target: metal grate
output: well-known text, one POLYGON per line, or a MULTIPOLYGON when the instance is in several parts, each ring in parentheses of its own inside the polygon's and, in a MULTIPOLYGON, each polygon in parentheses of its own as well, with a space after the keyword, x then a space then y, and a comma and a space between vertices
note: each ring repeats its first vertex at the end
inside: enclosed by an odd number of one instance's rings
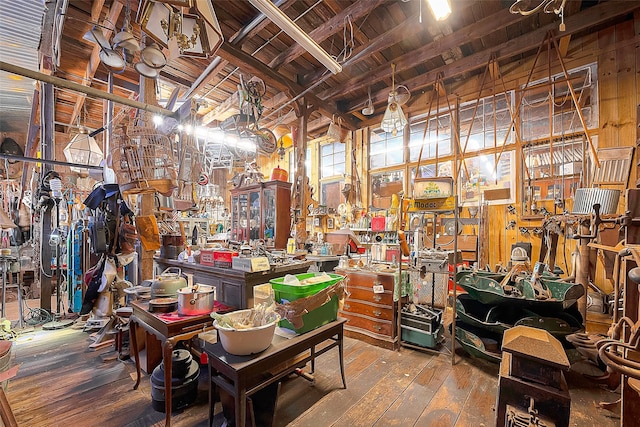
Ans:
POLYGON ((426 273, 425 277, 421 279, 419 271, 410 271, 409 276, 412 287, 414 299, 417 299, 417 302, 421 304, 431 305, 432 299, 432 287, 434 291, 434 306, 440 308, 445 308, 448 292, 448 274, 436 273, 426 273), (435 282, 435 286, 431 285, 435 282))

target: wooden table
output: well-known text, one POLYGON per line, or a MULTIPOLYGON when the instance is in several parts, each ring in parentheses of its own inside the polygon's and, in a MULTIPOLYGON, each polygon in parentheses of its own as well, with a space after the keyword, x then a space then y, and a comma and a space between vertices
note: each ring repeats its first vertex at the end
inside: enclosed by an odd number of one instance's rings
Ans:
POLYGON ((344 388, 346 388, 343 357, 343 327, 346 320, 340 318, 335 321, 306 333, 289 339, 275 335, 270 347, 258 354, 249 356, 238 356, 227 353, 222 347, 221 343, 205 343, 204 350, 208 356, 211 383, 209 393, 209 426, 212 426, 215 401, 216 386, 219 386, 235 398, 235 425, 239 427, 245 426, 247 397, 288 375, 292 373, 301 365, 311 362, 311 370, 313 374, 315 366, 315 358, 338 346, 340 369, 344 388), (330 342, 316 349, 320 345, 326 342, 330 342))
MULTIPOLYGON (((130 339, 136 367, 136 382, 133 388, 137 389, 140 383, 140 358, 137 340, 137 331, 138 325, 155 336, 162 344, 162 356, 164 367, 165 401, 165 425, 169 427, 171 414, 172 354, 174 347, 179 341, 188 340, 192 338, 205 330, 212 328, 213 320, 209 314, 189 316, 178 316, 176 312, 172 313, 152 313, 148 311, 148 303, 134 301, 130 304, 133 310, 130 320, 130 339)), ((215 311, 224 312, 234 309, 216 302, 215 311)))

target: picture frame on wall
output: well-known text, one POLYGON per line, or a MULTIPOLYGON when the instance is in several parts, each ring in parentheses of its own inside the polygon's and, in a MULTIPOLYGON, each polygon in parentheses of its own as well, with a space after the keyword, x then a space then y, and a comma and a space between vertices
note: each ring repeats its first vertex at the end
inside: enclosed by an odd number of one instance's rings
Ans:
POLYGON ((335 226, 334 222, 334 218, 328 218, 327 221, 327 228, 329 229, 333 229, 335 226))
POLYGON ((320 227, 320 217, 315 217, 314 220, 314 226, 316 227, 320 227))

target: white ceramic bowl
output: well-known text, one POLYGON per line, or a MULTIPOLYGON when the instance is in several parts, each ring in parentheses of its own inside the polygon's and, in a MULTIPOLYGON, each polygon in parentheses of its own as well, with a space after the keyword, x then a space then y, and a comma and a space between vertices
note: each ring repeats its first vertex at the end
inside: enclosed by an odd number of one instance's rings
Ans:
MULTIPOLYGON (((215 320, 213 324, 218 332, 218 337, 223 347, 228 353, 236 355, 248 355, 261 352, 268 348, 272 341, 276 327, 280 317, 278 316, 273 322, 261 326, 244 329, 233 329, 220 326, 215 320)), ((251 311, 249 308, 245 310, 239 310, 225 315, 232 319, 242 316, 251 311)))

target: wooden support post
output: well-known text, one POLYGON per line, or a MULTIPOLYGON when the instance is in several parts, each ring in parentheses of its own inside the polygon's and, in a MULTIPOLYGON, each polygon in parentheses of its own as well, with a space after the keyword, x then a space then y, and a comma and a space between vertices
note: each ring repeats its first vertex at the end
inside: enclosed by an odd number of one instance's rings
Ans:
MULTIPOLYGON (((141 245, 140 264, 140 281, 153 279, 153 257, 156 251, 145 251, 141 245)), ((139 215, 145 216, 154 215, 155 197, 153 193, 144 193, 139 196, 138 204, 140 212, 139 215)))
POLYGON ((308 185, 309 185, 308 173, 305 166, 307 143, 307 129, 309 114, 306 103, 306 99, 302 98, 299 107, 298 123, 296 128, 292 130, 296 168, 293 191, 294 191, 293 207, 301 212, 296 219, 295 229, 296 248, 302 248, 307 238, 306 224, 307 210, 307 199, 310 198, 308 185))
MULTIPOLYGON (((40 261, 42 268, 39 269, 40 275, 40 307, 45 310, 51 312, 51 278, 52 274, 51 265, 52 250, 49 244, 49 237, 51 233, 51 209, 47 209, 42 211, 42 236, 40 248, 41 252, 40 261)), ((40 141, 42 147, 41 151, 44 159, 51 160, 54 158, 55 147, 54 134, 54 89, 53 84, 43 83, 41 93, 41 126, 40 141)), ((51 165, 43 164, 40 180, 48 171, 52 170, 51 165)), ((55 274, 61 274, 57 270, 55 274)))
MULTIPOLYGON (((583 285, 584 292, 583 296, 578 299, 578 308, 583 318, 583 325, 586 325, 586 316, 587 312, 586 308, 589 279, 590 249, 588 245, 591 239, 583 237, 584 238, 580 238, 579 247, 579 259, 576 268, 576 276, 575 283, 583 285)), ((585 236, 590 235, 591 232, 587 223, 581 221, 580 228, 580 235, 585 236)))

